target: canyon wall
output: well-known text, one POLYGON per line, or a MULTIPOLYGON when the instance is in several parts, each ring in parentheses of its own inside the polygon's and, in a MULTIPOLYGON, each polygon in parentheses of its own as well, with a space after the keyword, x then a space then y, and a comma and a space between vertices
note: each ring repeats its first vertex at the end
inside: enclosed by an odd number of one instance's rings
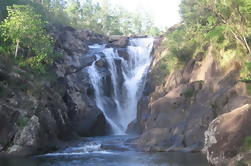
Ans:
MULTIPOLYGON (((208 45, 204 50, 188 61, 182 69, 175 69, 163 79, 163 83, 159 85, 156 74, 161 73, 158 64, 161 60, 162 56, 169 49, 159 44, 154 53, 155 60, 149 73, 144 95, 138 105, 137 120, 132 123, 129 130, 140 134, 139 138, 134 141, 136 147, 141 150, 146 151, 171 151, 198 152, 202 150, 206 154, 209 161, 215 165, 223 166, 231 163, 234 157, 239 156, 238 161, 246 155, 241 155, 245 138, 251 135, 250 126, 251 122, 250 115, 250 108, 251 98, 247 95, 246 88, 246 84, 240 81, 240 71, 241 67, 238 62, 233 62, 223 69, 216 58, 216 52, 214 47, 208 45)), ((163 37, 160 42, 164 40, 163 37)))

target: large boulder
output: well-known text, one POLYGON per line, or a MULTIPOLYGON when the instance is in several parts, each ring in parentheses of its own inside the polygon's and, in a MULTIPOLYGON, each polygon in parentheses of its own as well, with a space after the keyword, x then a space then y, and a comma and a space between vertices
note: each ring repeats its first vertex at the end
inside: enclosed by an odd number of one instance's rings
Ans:
MULTIPOLYGON (((44 149, 43 145, 47 144, 48 138, 47 140, 43 138, 47 135, 41 132, 42 129, 40 124, 39 122, 39 118, 35 115, 31 117, 31 118, 28 125, 26 126, 21 130, 17 133, 14 139, 14 145, 10 148, 8 149, 9 153, 17 155, 29 155, 37 153, 36 150, 39 149, 44 149)), ((50 142, 53 142, 53 140, 50 140, 50 142)))
POLYGON ((251 136, 251 104, 246 104, 228 113, 223 114, 211 122, 208 129, 205 133, 205 144, 203 150, 203 152, 207 155, 207 159, 213 164, 217 166, 223 166, 228 164, 232 158, 236 156, 240 152, 243 145, 244 141, 247 136, 251 136))
POLYGON ((128 46, 129 41, 129 37, 116 35, 112 35, 114 36, 110 36, 109 39, 109 45, 108 43, 107 47, 120 48, 124 48, 128 46))

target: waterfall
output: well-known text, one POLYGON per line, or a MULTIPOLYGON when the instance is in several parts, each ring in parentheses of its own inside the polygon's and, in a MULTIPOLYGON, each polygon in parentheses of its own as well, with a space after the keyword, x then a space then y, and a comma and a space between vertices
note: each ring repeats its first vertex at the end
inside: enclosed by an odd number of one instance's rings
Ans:
POLYGON ((129 123, 136 119, 137 109, 137 105, 138 101, 141 97, 145 82, 144 79, 151 62, 151 53, 153 46, 154 38, 133 38, 135 39, 130 39, 129 44, 126 49, 126 51, 128 54, 128 58, 120 57, 118 53, 118 49, 110 48, 106 48, 105 45, 97 45, 88 46, 91 50, 92 55, 96 57, 96 59, 88 69, 88 74, 92 85, 94 90, 94 94, 95 100, 97 106, 103 113, 107 121, 110 125, 114 134, 124 134, 127 127, 129 123), (108 71, 109 75, 106 74, 108 71))

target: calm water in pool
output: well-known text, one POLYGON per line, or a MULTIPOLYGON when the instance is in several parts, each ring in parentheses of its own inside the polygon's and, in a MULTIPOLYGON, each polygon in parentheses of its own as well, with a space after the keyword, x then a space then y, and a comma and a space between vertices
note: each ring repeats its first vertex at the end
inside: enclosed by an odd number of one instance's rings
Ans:
POLYGON ((130 137, 126 136, 107 136, 105 137, 84 138, 84 139, 72 144, 71 147, 58 151, 54 153, 50 153, 45 155, 26 158, 22 158, 0 159, 0 166, 208 166, 207 160, 201 154, 195 153, 165 153, 167 152, 159 153, 151 153, 139 152, 130 147, 130 146, 127 142, 130 137))

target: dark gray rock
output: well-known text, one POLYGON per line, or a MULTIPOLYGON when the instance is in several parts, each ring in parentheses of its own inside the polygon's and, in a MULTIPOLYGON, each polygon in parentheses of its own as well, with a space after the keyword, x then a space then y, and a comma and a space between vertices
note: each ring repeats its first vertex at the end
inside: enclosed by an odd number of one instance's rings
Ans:
POLYGON ((123 58, 125 60, 129 60, 129 55, 127 51, 127 49, 118 49, 117 51, 119 56, 123 58))
POLYGON ((117 36, 109 39, 109 44, 105 47, 121 48, 126 48, 128 45, 129 41, 129 37, 121 36, 117 36))

